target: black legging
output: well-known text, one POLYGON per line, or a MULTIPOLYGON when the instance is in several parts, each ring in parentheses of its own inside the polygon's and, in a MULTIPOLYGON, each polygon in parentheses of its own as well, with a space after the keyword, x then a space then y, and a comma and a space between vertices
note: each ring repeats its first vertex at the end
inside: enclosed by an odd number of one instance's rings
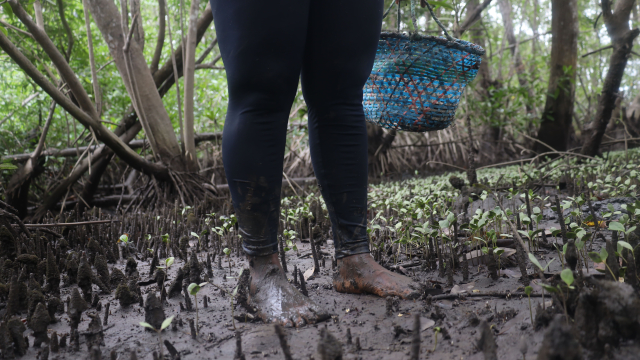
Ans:
POLYGON ((362 101, 362 89, 371 71, 382 22, 383 0, 210 0, 221 53, 227 75, 230 97, 223 136, 223 160, 245 252, 252 257, 270 255, 278 251, 277 238, 284 156, 288 119, 301 75, 303 94, 308 107, 309 142, 314 170, 331 219, 337 258, 369 252, 366 215, 367 203, 367 137, 362 101))

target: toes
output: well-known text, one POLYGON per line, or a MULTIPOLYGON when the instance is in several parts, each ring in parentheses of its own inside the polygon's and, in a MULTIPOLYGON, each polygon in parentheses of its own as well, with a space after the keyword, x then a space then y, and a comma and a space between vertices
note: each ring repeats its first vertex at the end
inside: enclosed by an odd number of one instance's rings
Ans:
POLYGON ((408 293, 403 294, 402 298, 409 300, 413 300, 417 299, 421 296, 420 292, 413 290, 415 291, 412 291, 407 294, 408 293))
POLYGON ((304 326, 307 323, 304 318, 300 315, 294 320, 295 326, 295 327, 299 328, 304 326))
POLYGON ((282 326, 286 328, 292 328, 296 325, 294 323, 291 319, 285 318, 281 321, 282 326))
POLYGON ((307 313, 302 315, 308 324, 314 324, 318 322, 321 322, 330 318, 331 316, 332 315, 328 314, 321 310, 319 311, 313 310, 315 309, 309 309, 311 310, 307 313))

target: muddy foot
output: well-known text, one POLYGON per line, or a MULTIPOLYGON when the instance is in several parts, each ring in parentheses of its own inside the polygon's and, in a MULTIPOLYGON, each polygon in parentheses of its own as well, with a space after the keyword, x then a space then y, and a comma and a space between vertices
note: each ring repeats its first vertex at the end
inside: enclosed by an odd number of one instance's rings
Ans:
POLYGON ((398 296, 404 299, 415 299, 420 296, 419 287, 416 283, 409 278, 405 276, 391 272, 380 265, 368 253, 349 256, 338 260, 337 265, 337 271, 334 276, 333 283, 334 288, 339 292, 360 294, 365 293, 374 294, 382 297, 393 296, 398 296))
POLYGON ((277 253, 269 256, 249 258, 250 270, 249 303, 258 309, 258 315, 263 321, 271 323, 278 323, 286 327, 299 327, 307 324, 311 324, 328 319, 330 315, 314 302, 300 293, 296 288, 287 281, 277 255, 277 253))

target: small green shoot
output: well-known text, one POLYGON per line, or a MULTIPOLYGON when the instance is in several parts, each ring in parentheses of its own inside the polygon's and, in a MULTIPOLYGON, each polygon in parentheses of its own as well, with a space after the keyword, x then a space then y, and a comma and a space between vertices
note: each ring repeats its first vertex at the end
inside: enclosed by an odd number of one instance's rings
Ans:
POLYGON ((231 249, 227 248, 225 248, 224 247, 223 252, 227 257, 228 261, 229 272, 230 276, 232 274, 231 265, 231 259, 230 257, 231 253, 231 249))
POLYGON ((438 337, 437 337, 439 332, 441 332, 441 328, 439 327, 434 327, 434 350, 433 348, 432 352, 435 352, 437 345, 437 343, 438 337))
POLYGON ((197 283, 192 283, 188 286, 187 291, 195 298, 196 318, 196 322, 195 326, 196 330, 196 336, 198 336, 198 324, 199 320, 198 313, 198 307, 197 294, 201 289, 203 286, 207 284, 205 281, 204 283, 196 284, 197 283))
POLYGON ((612 275, 613 279, 617 278, 614 274, 613 272, 606 262, 606 261, 608 257, 608 253, 606 249, 602 248, 599 253, 593 252, 589 252, 588 254, 591 259, 594 263, 603 263, 612 275))
POLYGON ((129 237, 127 233, 123 234, 119 237, 118 242, 121 242, 127 245, 129 241, 129 237))
POLYGON ((532 313, 531 299, 530 296, 533 290, 534 289, 530 286, 526 286, 524 290, 525 290, 525 293, 528 297, 529 304, 530 316, 531 324, 534 325, 532 313))
POLYGON ((158 336, 158 343, 160 350, 160 358, 162 359, 164 358, 163 353, 163 349, 161 336, 161 332, 165 329, 171 324, 174 317, 175 316, 169 316, 171 317, 165 319, 161 325, 160 329, 156 329, 150 324, 146 322, 140 322, 139 325, 152 330, 156 332, 158 336))

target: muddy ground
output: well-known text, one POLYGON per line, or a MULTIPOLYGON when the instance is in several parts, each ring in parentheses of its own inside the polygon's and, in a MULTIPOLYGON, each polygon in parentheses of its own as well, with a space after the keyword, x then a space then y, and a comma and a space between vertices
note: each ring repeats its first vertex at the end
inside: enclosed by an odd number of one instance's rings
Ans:
MULTIPOLYGON (((317 275, 307 281, 308 296, 334 314, 330 321, 298 328, 284 329, 294 359, 321 359, 318 349, 321 329, 325 328, 338 339, 343 349, 345 359, 409 359, 414 318, 419 313, 421 320, 421 342, 420 359, 485 359, 478 341, 480 334, 479 322, 486 319, 496 340, 498 359, 536 359, 540 351, 546 329, 535 330, 530 316, 529 299, 524 296, 518 266, 503 267, 499 280, 491 280, 485 265, 469 265, 469 281, 463 281, 459 268, 454 275, 455 292, 461 290, 474 296, 451 299, 437 299, 451 291, 446 285, 446 277, 438 277, 438 270, 426 270, 422 264, 415 264, 415 260, 401 257, 397 263, 408 265, 396 271, 403 271, 425 287, 433 297, 416 300, 389 300, 370 295, 341 294, 332 289, 331 259, 335 250, 329 240, 320 247, 326 262, 317 275), (512 296, 476 296, 488 292, 501 293, 510 292, 512 296), (436 343, 435 326, 440 328, 436 343)), ((185 301, 183 295, 167 299, 163 306, 166 317, 175 316, 173 323, 161 336, 175 347, 181 359, 233 359, 236 352, 235 331, 241 332, 242 352, 247 359, 269 358, 285 359, 273 325, 256 322, 233 321, 230 293, 236 284, 239 271, 247 266, 246 261, 233 252, 229 259, 224 258, 219 269, 217 259, 213 260, 212 276, 197 296, 199 336, 192 338, 188 320, 196 318, 196 312, 181 309, 185 301), (204 296, 208 298, 208 307, 204 307, 204 296), (218 287, 229 289, 225 295, 218 287)), ((110 303, 108 319, 104 327, 104 342, 100 348, 102 358, 130 359, 135 352, 137 359, 154 359, 153 351, 159 351, 158 334, 145 330, 138 324, 145 319, 145 310, 138 304, 123 306, 115 298, 115 291, 104 295, 95 284, 92 291, 99 296, 100 312, 94 306, 83 313, 78 327, 81 335, 79 351, 70 344, 49 355, 49 359, 90 359, 86 332, 93 313, 105 318, 105 304, 110 303)), ((309 242, 297 244, 299 251, 286 252, 288 276, 293 282, 293 266, 303 271, 314 267, 309 242)), ((628 359, 638 358, 639 349, 636 342, 623 342, 618 346, 608 349, 606 354, 582 350, 585 359, 603 358, 628 359)), ((145 300, 152 291, 160 296, 158 285, 149 281, 151 258, 136 261, 141 292, 145 300)), ((548 277, 562 269, 555 250, 542 248, 534 254, 543 264, 555 258, 547 273, 548 277)), ((69 316, 66 311, 56 315, 59 321, 49 326, 48 333, 57 332, 57 336, 70 335, 69 316)), ((539 287, 534 278, 534 295, 531 299, 532 311, 535 318, 538 305, 542 304, 539 287)), ((168 274, 167 286, 175 279, 177 270, 186 264, 177 257, 168 274)), ((29 347, 24 359, 42 358, 45 345, 37 348, 29 347)), ((126 260, 120 258, 117 263, 108 265, 111 274, 115 267, 126 273, 126 260)), ((63 302, 70 296, 76 285, 61 287, 61 298, 63 302)), ((584 276, 602 278, 601 274, 592 269, 583 269, 584 276)), ((559 226, 551 213, 547 217, 545 227, 559 226)), ((593 250, 598 251, 605 243, 598 238, 593 244, 593 250)), ((547 296, 545 307, 561 311, 547 296)), ((199 261, 206 264, 207 251, 198 252, 199 261)), ((32 346, 34 341, 31 329, 24 332, 32 346)), ((479 206, 492 208, 491 203, 471 205, 470 212, 479 206)), ((234 311, 235 316, 245 311, 239 306, 234 311)), ((528 274, 536 273, 528 261, 528 274)), ((164 348, 165 358, 170 358, 168 351, 164 348)), ((190 247, 195 248, 195 241, 190 241, 190 247)), ((611 236, 604 230, 606 239, 611 236)))

